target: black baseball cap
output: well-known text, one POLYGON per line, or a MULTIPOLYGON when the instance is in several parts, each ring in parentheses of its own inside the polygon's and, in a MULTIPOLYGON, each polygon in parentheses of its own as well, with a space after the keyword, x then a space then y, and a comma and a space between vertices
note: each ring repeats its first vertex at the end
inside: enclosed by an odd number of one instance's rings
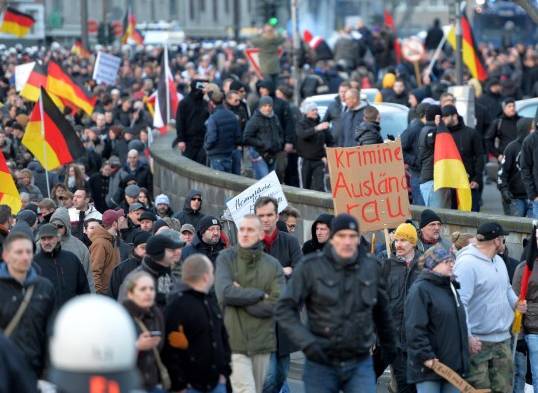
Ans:
POLYGON ((497 237, 510 235, 506 232, 505 232, 501 225, 496 222, 487 222, 489 223, 484 223, 480 225, 477 231, 477 239, 483 241, 492 240, 497 238, 497 237))
POLYGON ((146 253, 150 256, 157 256, 162 255, 165 251, 165 249, 177 249, 182 247, 183 245, 182 243, 174 241, 170 237, 160 234, 150 237, 146 243, 146 253))

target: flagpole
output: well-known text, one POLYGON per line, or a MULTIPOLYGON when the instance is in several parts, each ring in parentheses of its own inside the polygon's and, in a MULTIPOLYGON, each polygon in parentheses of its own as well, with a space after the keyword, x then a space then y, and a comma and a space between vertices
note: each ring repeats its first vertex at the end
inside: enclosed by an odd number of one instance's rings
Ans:
POLYGON ((439 57, 443 47, 447 40, 447 35, 449 34, 444 34, 442 39, 436 49, 433 55, 429 65, 427 69, 426 74, 428 76, 430 75, 436 62, 439 57))
POLYGON ((165 42, 164 53, 163 66, 164 68, 166 100, 166 115, 167 117, 165 121, 167 126, 170 121, 171 116, 170 113, 170 100, 171 100, 169 88, 167 71, 168 65, 168 57, 167 42, 165 42))
POLYGON ((43 99, 43 88, 41 88, 40 92, 39 105, 41 121, 41 135, 43 140, 44 166, 46 178, 46 182, 48 198, 50 199, 51 197, 50 192, 49 175, 47 167, 46 141, 45 136, 44 122, 43 99))

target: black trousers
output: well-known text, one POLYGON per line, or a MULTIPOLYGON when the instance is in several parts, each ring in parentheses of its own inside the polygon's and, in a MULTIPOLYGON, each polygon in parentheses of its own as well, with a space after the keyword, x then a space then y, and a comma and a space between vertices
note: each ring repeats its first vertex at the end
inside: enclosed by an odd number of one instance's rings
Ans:
POLYGON ((310 160, 300 157, 298 162, 299 164, 299 170, 301 175, 302 185, 303 188, 318 191, 324 191, 324 186, 323 182, 324 174, 324 163, 320 160, 310 160))
POLYGON ((201 146, 194 146, 191 144, 189 144, 187 142, 185 151, 183 154, 185 157, 197 162, 203 165, 207 165, 207 160, 206 153, 203 147, 201 146))
POLYGON ((406 372, 407 368, 407 357, 406 353, 400 350, 396 356, 392 364, 392 367, 397 385, 397 393, 416 393, 416 388, 414 384, 407 384, 406 372))

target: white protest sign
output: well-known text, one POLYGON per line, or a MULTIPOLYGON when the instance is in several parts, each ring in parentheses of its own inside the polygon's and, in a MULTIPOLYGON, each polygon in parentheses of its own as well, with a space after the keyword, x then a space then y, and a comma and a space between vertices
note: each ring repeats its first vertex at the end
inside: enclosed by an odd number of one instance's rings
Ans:
POLYGON ((102 52, 98 52, 97 58, 94 66, 93 79, 100 83, 105 83, 109 85, 115 85, 117 76, 121 62, 121 58, 108 54, 102 52))
POLYGON ((256 200, 260 197, 267 196, 275 198, 278 202, 278 211, 279 213, 287 207, 288 203, 275 171, 272 172, 227 202, 227 206, 232 216, 233 221, 237 225, 246 214, 253 214, 256 200))

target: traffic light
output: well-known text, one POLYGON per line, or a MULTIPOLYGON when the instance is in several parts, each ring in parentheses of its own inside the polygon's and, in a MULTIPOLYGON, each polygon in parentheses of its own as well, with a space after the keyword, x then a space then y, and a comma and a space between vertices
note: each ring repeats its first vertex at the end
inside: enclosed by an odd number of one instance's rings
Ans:
POLYGON ((279 5, 280 7, 281 0, 262 0, 259 4, 259 14, 263 20, 264 23, 267 23, 273 26, 277 26, 279 22, 277 17, 278 11, 279 5))
POLYGON ((109 45, 113 44, 115 38, 114 34, 113 25, 109 24, 100 23, 98 28, 97 37, 98 43, 102 45, 109 45))

